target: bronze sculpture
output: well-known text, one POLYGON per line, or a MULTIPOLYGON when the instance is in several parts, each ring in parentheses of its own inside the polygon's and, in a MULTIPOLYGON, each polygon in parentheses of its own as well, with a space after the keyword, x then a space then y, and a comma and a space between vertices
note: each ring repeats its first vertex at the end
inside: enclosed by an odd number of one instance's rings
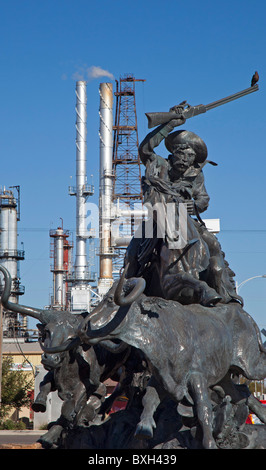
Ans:
POLYGON ((203 169, 206 164, 217 165, 207 159, 207 147, 201 138, 192 132, 174 129, 185 123, 187 119, 258 89, 257 75, 248 89, 208 105, 192 107, 183 102, 166 113, 148 113, 149 127, 157 127, 148 134, 140 145, 140 157, 146 169, 143 185, 145 203, 153 209, 150 213, 152 231, 148 234, 145 222, 132 239, 126 253, 123 274, 90 314, 73 315, 69 312, 46 311, 9 303, 10 277, 4 267, 0 266, 5 278, 5 287, 1 299, 3 306, 9 310, 32 316, 40 321, 40 343, 44 353, 43 360, 50 369, 35 404, 36 411, 45 405, 46 394, 57 379, 57 389, 67 390, 68 396, 62 408, 61 420, 45 439, 44 446, 62 448, 84 448, 91 449, 114 448, 149 449, 162 448, 252 448, 259 446, 266 448, 265 425, 260 428, 260 439, 255 443, 253 430, 245 424, 249 412, 256 414, 262 422, 266 424, 266 411, 250 392, 246 384, 235 383, 235 377, 241 376, 249 380, 263 380, 266 376, 266 350, 262 343, 258 327, 253 319, 243 308, 243 300, 236 292, 233 272, 229 266, 217 238, 207 230, 200 215, 208 208, 209 198, 205 185, 203 169), (125 410, 103 419, 113 399, 122 392, 127 394, 129 401, 125 410), (104 401, 103 379, 115 373, 119 384, 116 394, 104 401), (153 151, 163 140, 170 154, 166 160, 153 151), (181 222, 185 206, 186 235, 180 244, 183 235, 175 229, 181 222), (168 216, 168 204, 174 209, 174 231, 168 216), (64 368, 60 373, 62 382, 58 381, 59 365, 64 368), (78 391, 75 396, 75 384, 78 391))

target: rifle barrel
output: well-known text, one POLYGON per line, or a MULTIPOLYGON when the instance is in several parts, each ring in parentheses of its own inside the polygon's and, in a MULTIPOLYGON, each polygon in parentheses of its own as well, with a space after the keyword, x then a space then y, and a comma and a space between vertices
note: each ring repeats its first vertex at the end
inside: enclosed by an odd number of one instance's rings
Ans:
POLYGON ((234 100, 242 97, 243 96, 247 95, 256 91, 259 89, 258 85, 257 84, 255 85, 250 87, 234 94, 216 101, 209 104, 205 106, 207 111, 214 108, 234 100))

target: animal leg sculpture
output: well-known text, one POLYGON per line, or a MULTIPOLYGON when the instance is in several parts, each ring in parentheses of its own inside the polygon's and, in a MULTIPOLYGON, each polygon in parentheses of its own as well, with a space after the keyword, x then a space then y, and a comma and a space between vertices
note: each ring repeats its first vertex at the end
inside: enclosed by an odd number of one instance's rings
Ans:
POLYGON ((203 439, 202 443, 204 448, 211 449, 216 449, 217 447, 215 441, 213 437, 212 428, 213 421, 212 412, 212 408, 211 403, 209 399, 208 393, 208 389, 206 381, 202 374, 195 372, 190 374, 188 382, 188 386, 191 390, 191 395, 193 399, 196 406, 197 417, 201 426, 203 433, 203 439))
POLYGON ((100 383, 99 387, 93 393, 87 400, 87 401, 82 411, 81 415, 84 422, 89 422, 94 420, 94 419, 98 413, 102 414, 102 411, 101 406, 104 399, 104 397, 106 393, 106 388, 104 384, 100 383))
POLYGON ((232 381, 229 374, 225 376, 225 377, 220 384, 223 389, 225 394, 231 397, 233 403, 237 403, 247 397, 247 405, 251 413, 254 413, 262 422, 266 424, 266 409, 259 400, 257 400, 249 390, 248 387, 243 384, 241 385, 235 385, 232 381))
POLYGON ((221 298, 214 289, 208 286, 206 282, 196 279, 189 274, 185 273, 178 273, 176 274, 169 274, 165 275, 162 281, 162 285, 164 293, 166 299, 176 300, 180 302, 185 304, 190 303, 196 303, 198 302, 202 305, 206 306, 210 306, 214 305, 219 302, 221 298))
POLYGON ((157 428, 153 416, 161 401, 159 394, 157 390, 158 388, 158 384, 152 376, 147 386, 145 394, 142 400, 143 410, 142 415, 141 413, 140 421, 137 426, 135 433, 135 437, 139 439, 149 439, 153 437, 153 429, 157 428))
POLYGON ((251 394, 248 398, 247 403, 250 411, 256 415, 265 425, 266 423, 266 408, 262 405, 260 401, 259 401, 251 394))
POLYGON ((44 377, 43 381, 40 384, 40 391, 32 405, 32 408, 34 412, 45 412, 46 410, 47 397, 50 392, 55 389, 52 387, 53 381, 53 372, 49 371, 44 377))
POLYGON ((39 438, 38 442, 40 442, 44 448, 57 448, 57 444, 61 435, 63 428, 63 426, 59 424, 55 424, 50 428, 48 432, 44 434, 39 438))

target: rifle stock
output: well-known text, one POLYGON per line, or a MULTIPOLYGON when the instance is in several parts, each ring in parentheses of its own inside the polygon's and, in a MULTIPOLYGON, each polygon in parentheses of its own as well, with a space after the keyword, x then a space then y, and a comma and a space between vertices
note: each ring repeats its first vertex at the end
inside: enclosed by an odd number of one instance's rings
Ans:
POLYGON ((152 113, 145 113, 146 117, 147 115, 148 123, 148 128, 152 128, 168 122, 173 119, 177 118, 178 116, 176 112, 156 112, 152 113))

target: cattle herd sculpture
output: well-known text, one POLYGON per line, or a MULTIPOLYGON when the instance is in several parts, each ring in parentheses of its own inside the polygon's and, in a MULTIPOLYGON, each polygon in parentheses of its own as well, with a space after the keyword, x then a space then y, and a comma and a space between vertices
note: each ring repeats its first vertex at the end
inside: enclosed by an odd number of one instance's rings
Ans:
POLYGON ((156 113, 157 125, 145 138, 138 149, 146 171, 143 180, 144 203, 151 209, 149 214, 152 230, 148 233, 146 221, 138 228, 126 252, 122 274, 102 300, 90 313, 85 312, 75 315, 69 312, 36 309, 9 302, 11 279, 6 267, 0 266, 6 284, 1 299, 4 309, 33 317, 39 321, 40 343, 43 350, 42 363, 47 371, 33 406, 35 412, 45 411, 48 393, 55 392, 62 400, 61 415, 40 439, 44 448, 133 449, 266 448, 265 424, 256 426, 245 424, 250 412, 266 424, 266 410, 249 390, 247 382, 266 378, 266 353, 257 324, 243 308, 244 301, 236 292, 234 277, 216 236, 208 231, 201 217, 209 203, 202 170, 206 163, 216 164, 207 160, 207 147, 200 137, 191 132, 173 129, 184 124, 191 108, 183 102, 168 113, 156 113), (120 394, 128 396, 125 410, 110 414, 112 403, 120 394), (154 150, 163 140, 170 154, 167 159, 160 157, 154 150), (106 397, 105 382, 109 377, 118 383, 112 395, 106 397))

